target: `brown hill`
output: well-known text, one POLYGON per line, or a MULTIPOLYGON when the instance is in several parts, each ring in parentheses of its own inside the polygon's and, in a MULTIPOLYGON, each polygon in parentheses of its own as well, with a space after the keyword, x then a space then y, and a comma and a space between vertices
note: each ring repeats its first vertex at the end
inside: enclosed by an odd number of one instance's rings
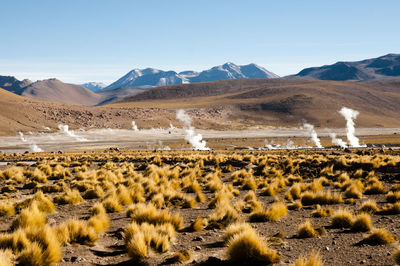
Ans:
POLYGON ((72 104, 84 105, 89 106, 97 104, 100 100, 101 96, 81 86, 77 85, 64 83, 56 79, 49 79, 35 82, 24 88, 21 95, 29 98, 53 102, 57 102, 61 103, 72 104))
POLYGON ((345 121, 337 111, 343 106, 358 110, 360 114, 357 120, 357 125, 364 127, 400 127, 400 82, 348 82, 289 79, 242 79, 240 80, 229 80, 205 83, 176 85, 156 88, 149 90, 111 105, 115 107, 136 107, 147 108, 154 107, 170 109, 183 108, 193 108, 205 110, 209 110, 210 116, 201 118, 208 120, 231 122, 231 126, 241 126, 245 127, 258 125, 269 126, 297 126, 306 121, 320 127, 345 127, 345 121))

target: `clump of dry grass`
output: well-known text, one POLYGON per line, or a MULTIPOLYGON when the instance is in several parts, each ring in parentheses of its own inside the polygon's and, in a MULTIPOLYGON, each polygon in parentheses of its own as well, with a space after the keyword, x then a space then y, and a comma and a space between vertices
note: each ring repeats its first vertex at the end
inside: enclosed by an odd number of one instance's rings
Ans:
POLYGON ((353 221, 353 216, 352 212, 349 211, 341 208, 333 212, 332 216, 332 220, 331 225, 333 228, 351 228, 353 221))
POLYGON ((197 217, 193 223, 191 223, 190 228, 189 226, 188 230, 194 232, 198 232, 203 231, 203 230, 208 224, 208 223, 207 219, 201 217, 197 217))
POLYGON ((385 194, 386 192, 386 190, 383 185, 380 181, 376 179, 375 181, 371 182, 370 183, 365 189, 364 192, 364 194, 370 195, 371 194, 385 194))
POLYGON ((340 194, 335 193, 333 194, 329 191, 325 192, 321 191, 316 192, 316 193, 308 191, 307 191, 301 194, 301 201, 303 205, 307 206, 317 204, 325 205, 328 204, 338 204, 343 203, 343 200, 340 194))
POLYGON ((179 251, 175 253, 172 257, 168 259, 168 263, 185 263, 192 259, 193 255, 191 250, 185 249, 180 251, 179 251))
POLYGON ((15 214, 14 202, 11 200, 1 200, 0 203, 0 217, 3 216, 10 216, 15 214))
POLYGON ((46 214, 40 211, 36 203, 32 203, 28 208, 22 210, 20 214, 16 217, 12 223, 11 228, 13 230, 15 230, 19 228, 36 227, 40 227, 46 224, 47 221, 46 214))
POLYGON ((395 202, 397 203, 390 204, 390 203, 383 206, 377 213, 383 215, 393 215, 400 214, 400 202, 395 202))
POLYGON ((362 192, 357 185, 353 184, 352 184, 344 191, 344 195, 346 198, 359 199, 362 197, 362 192))
POLYGON ((306 258, 302 255, 298 258, 294 264, 294 266, 323 266, 324 264, 324 263, 321 256, 318 251, 313 250, 308 258, 306 258))
POLYGON ((131 224, 126 227, 124 231, 125 233, 124 237, 126 248, 130 257, 135 260, 139 261, 148 256, 149 248, 152 248, 158 252, 165 252, 169 249, 171 241, 175 238, 175 231, 174 227, 170 224, 159 224, 155 225, 146 223, 138 224, 136 222, 132 222, 131 224))
POLYGON ((127 216, 137 223, 140 224, 145 222, 151 224, 157 225, 158 224, 165 224, 170 223, 174 226, 176 230, 181 230, 183 227, 183 221, 182 217, 177 214, 172 215, 166 210, 159 210, 155 208, 153 204, 147 204, 139 203, 133 205, 128 208, 127 212, 127 216))
POLYGON ((295 202, 288 204, 288 206, 287 206, 289 210, 297 210, 302 208, 303 206, 300 200, 296 200, 295 202))
POLYGON ((385 197, 387 202, 394 203, 395 203, 395 202, 400 200, 400 191, 392 192, 394 191, 389 191, 386 195, 385 197))
POLYGON ((323 227, 316 227, 312 226, 310 220, 306 220, 305 222, 299 225, 297 233, 297 237, 300 238, 309 238, 321 236, 327 233, 323 227))
POLYGON ((361 244, 374 245, 384 245, 393 243, 396 241, 396 237, 388 232, 384 229, 382 228, 378 228, 380 229, 375 229, 368 235, 364 236, 363 240, 359 243, 361 244))
POLYGON ((331 216, 333 212, 331 208, 321 208, 321 206, 320 205, 316 205, 316 208, 313 212, 312 210, 311 216, 314 217, 327 217, 331 216))
POLYGON ((287 215, 287 211, 288 211, 287 207, 284 203, 280 202, 276 202, 271 205, 268 209, 269 210, 259 210, 252 213, 251 213, 249 218, 251 223, 252 222, 260 222, 273 221, 277 221, 281 218, 287 215))
POLYGON ((60 225, 57 229, 57 235, 61 243, 66 244, 80 244, 84 245, 93 246, 98 239, 98 236, 95 229, 92 227, 85 221, 74 219, 70 219, 60 225))
POLYGON ((253 228, 250 224, 242 222, 237 222, 232 224, 231 224, 225 229, 223 237, 225 243, 228 243, 234 236, 239 234, 243 232, 251 232, 249 231, 255 232, 253 228))
POLYGON ((371 216, 367 213, 362 213, 358 215, 354 218, 354 219, 351 227, 353 231, 358 232, 366 232, 371 230, 372 228, 371 216))
POLYGON ((101 203, 96 203, 92 208, 90 211, 91 215, 91 216, 88 221, 88 225, 92 227, 97 233, 100 233, 106 230, 109 226, 109 219, 108 217, 105 209, 101 203))
POLYGON ((82 197, 77 189, 72 189, 74 190, 68 190, 62 195, 57 196, 54 198, 54 202, 55 202, 58 204, 77 204, 85 201, 82 197))
POLYGON ((244 232, 237 234, 228 242, 227 246, 227 250, 228 256, 230 261, 234 263, 242 263, 271 264, 280 262, 280 257, 277 252, 267 247, 266 243, 253 231, 244 231, 244 232))
POLYGON ((375 201, 373 200, 368 200, 364 202, 363 202, 360 208, 360 210, 361 212, 372 213, 372 214, 380 211, 375 201))
POLYGON ((104 207, 108 213, 121 212, 123 209, 123 207, 120 203, 119 199, 115 192, 116 191, 113 191, 106 197, 102 203, 104 207))
POLYGON ((104 196, 104 191, 101 187, 96 185, 92 188, 86 191, 83 196, 84 199, 102 199, 104 196))

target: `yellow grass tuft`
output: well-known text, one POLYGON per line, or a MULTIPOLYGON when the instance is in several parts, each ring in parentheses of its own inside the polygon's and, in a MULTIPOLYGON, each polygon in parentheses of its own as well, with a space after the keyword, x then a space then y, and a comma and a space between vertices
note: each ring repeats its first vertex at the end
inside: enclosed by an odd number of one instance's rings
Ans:
POLYGON ((273 221, 277 221, 281 218, 287 215, 288 210, 285 204, 281 202, 276 202, 271 205, 268 210, 254 211, 256 212, 251 213, 249 218, 251 223, 252 222, 258 222, 273 221))
POLYGON ((237 222, 230 225, 225 229, 223 237, 225 243, 227 243, 235 236, 244 232, 255 232, 255 231, 251 225, 247 223, 239 222, 237 222))
POLYGON ((14 204, 12 200, 1 200, 0 203, 0 217, 3 216, 8 216, 15 215, 15 211, 14 204))
POLYGON ((372 214, 378 212, 379 210, 379 209, 375 201, 373 200, 368 200, 364 202, 363 202, 360 208, 360 210, 361 212, 372 213, 372 214))
POLYGON ((246 231, 236 235, 228 242, 227 247, 228 259, 234 263, 252 263, 267 264, 280 263, 280 257, 277 252, 267 247, 266 243, 253 231, 246 231))
POLYGON ((84 245, 93 246, 98 239, 97 233, 93 227, 89 226, 89 224, 85 221, 75 219, 71 219, 61 224, 57 229, 57 235, 60 242, 64 244, 80 244, 84 245))
POLYGON ((13 230, 15 230, 19 228, 34 227, 39 227, 45 225, 47 221, 46 214, 40 211, 36 203, 34 203, 27 208, 22 210, 20 214, 16 217, 12 223, 11 228, 13 230))
POLYGON ((333 212, 332 219, 332 221, 331 226, 334 228, 351 228, 353 221, 353 216, 352 212, 349 211, 341 208, 333 212))
POLYGON ((323 266, 324 264, 324 263, 321 256, 318 251, 313 250, 308 258, 306 258, 302 255, 298 258, 294 264, 294 266, 323 266))
POLYGON ((128 254, 133 261, 140 261, 147 257, 148 253, 148 247, 145 240, 144 234, 140 232, 138 232, 127 242, 126 247, 128 254))
POLYGON ((77 189, 72 189, 74 190, 68 190, 62 195, 57 196, 54 198, 54 202, 55 202, 58 204, 77 204, 85 201, 82 197, 77 189))
POLYGON ((297 237, 300 238, 308 238, 317 237, 325 234, 326 232, 324 228, 320 227, 313 227, 311 224, 310 220, 306 220, 305 222, 299 225, 297 233, 297 237))
POLYGON ((375 229, 368 235, 364 236, 363 240, 361 242, 362 244, 373 245, 384 245, 393 243, 396 241, 396 237, 388 232, 384 229, 382 228, 378 228, 380 229, 375 229))
POLYGON ((193 255, 191 250, 186 249, 177 252, 170 258, 168 260, 169 263, 185 263, 192 259, 193 255))
POLYGON ((358 232, 366 232, 371 230, 372 228, 371 216, 367 213, 362 213, 355 217, 355 218, 351 227, 353 231, 358 232))

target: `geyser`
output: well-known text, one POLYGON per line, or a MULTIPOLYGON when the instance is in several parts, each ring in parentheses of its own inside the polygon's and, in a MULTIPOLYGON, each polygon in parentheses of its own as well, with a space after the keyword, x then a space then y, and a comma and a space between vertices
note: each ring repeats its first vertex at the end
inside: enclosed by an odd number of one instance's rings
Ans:
POLYGON ((323 147, 320 142, 320 139, 318 137, 313 125, 306 123, 304 123, 303 127, 307 130, 311 137, 311 139, 315 144, 318 148, 323 148, 323 147))
POLYGON ((25 135, 21 132, 19 132, 19 135, 22 142, 27 143, 28 143, 30 148, 32 152, 42 152, 43 150, 37 146, 37 144, 31 140, 27 140, 24 136, 25 135))
POLYGON ((357 117, 359 113, 358 111, 346 107, 342 107, 340 111, 339 112, 346 120, 346 133, 350 148, 351 147, 363 147, 366 145, 361 146, 359 143, 359 139, 355 136, 355 129, 354 125, 355 125, 354 121, 357 117))
POLYGON ((336 133, 331 133, 329 134, 332 140, 332 144, 340 146, 342 148, 347 148, 347 146, 346 142, 345 142, 341 139, 336 137, 336 133))
POLYGON ((139 130, 134 120, 132 122, 132 129, 136 132, 140 131, 139 130))
POLYGON ((185 126, 184 130, 185 130, 186 134, 185 136, 185 140, 189 142, 195 150, 210 150, 210 148, 206 147, 206 141, 202 140, 202 135, 200 134, 195 134, 195 128, 191 126, 191 118, 187 115, 183 109, 179 109, 176 114, 176 118, 182 122, 185 126))
POLYGON ((76 140, 81 142, 88 141, 86 138, 76 135, 74 131, 69 130, 69 126, 67 125, 65 125, 59 124, 58 127, 60 131, 61 132, 75 139, 76 140))

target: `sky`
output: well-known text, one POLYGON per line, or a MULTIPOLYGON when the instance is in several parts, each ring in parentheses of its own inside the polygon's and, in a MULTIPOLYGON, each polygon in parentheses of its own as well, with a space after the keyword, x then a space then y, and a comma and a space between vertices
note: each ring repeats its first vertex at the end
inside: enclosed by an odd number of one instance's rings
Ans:
POLYGON ((281 76, 297 73, 303 68, 330 64, 340 61, 354 61, 381 56, 390 53, 400 53, 399 15, 400 1, 396 0, 377 1, 373 0, 298 1, 294 0, 251 0, 247 1, 237 0, 141 0, 5 0, 1 2, 0 22, 1 28, 0 55, 0 75, 11 75, 21 79, 29 78, 34 81, 54 77, 66 82, 79 84, 92 81, 110 84, 132 69, 149 67, 174 71, 193 70, 199 71, 228 62, 239 64, 255 63, 281 76))

